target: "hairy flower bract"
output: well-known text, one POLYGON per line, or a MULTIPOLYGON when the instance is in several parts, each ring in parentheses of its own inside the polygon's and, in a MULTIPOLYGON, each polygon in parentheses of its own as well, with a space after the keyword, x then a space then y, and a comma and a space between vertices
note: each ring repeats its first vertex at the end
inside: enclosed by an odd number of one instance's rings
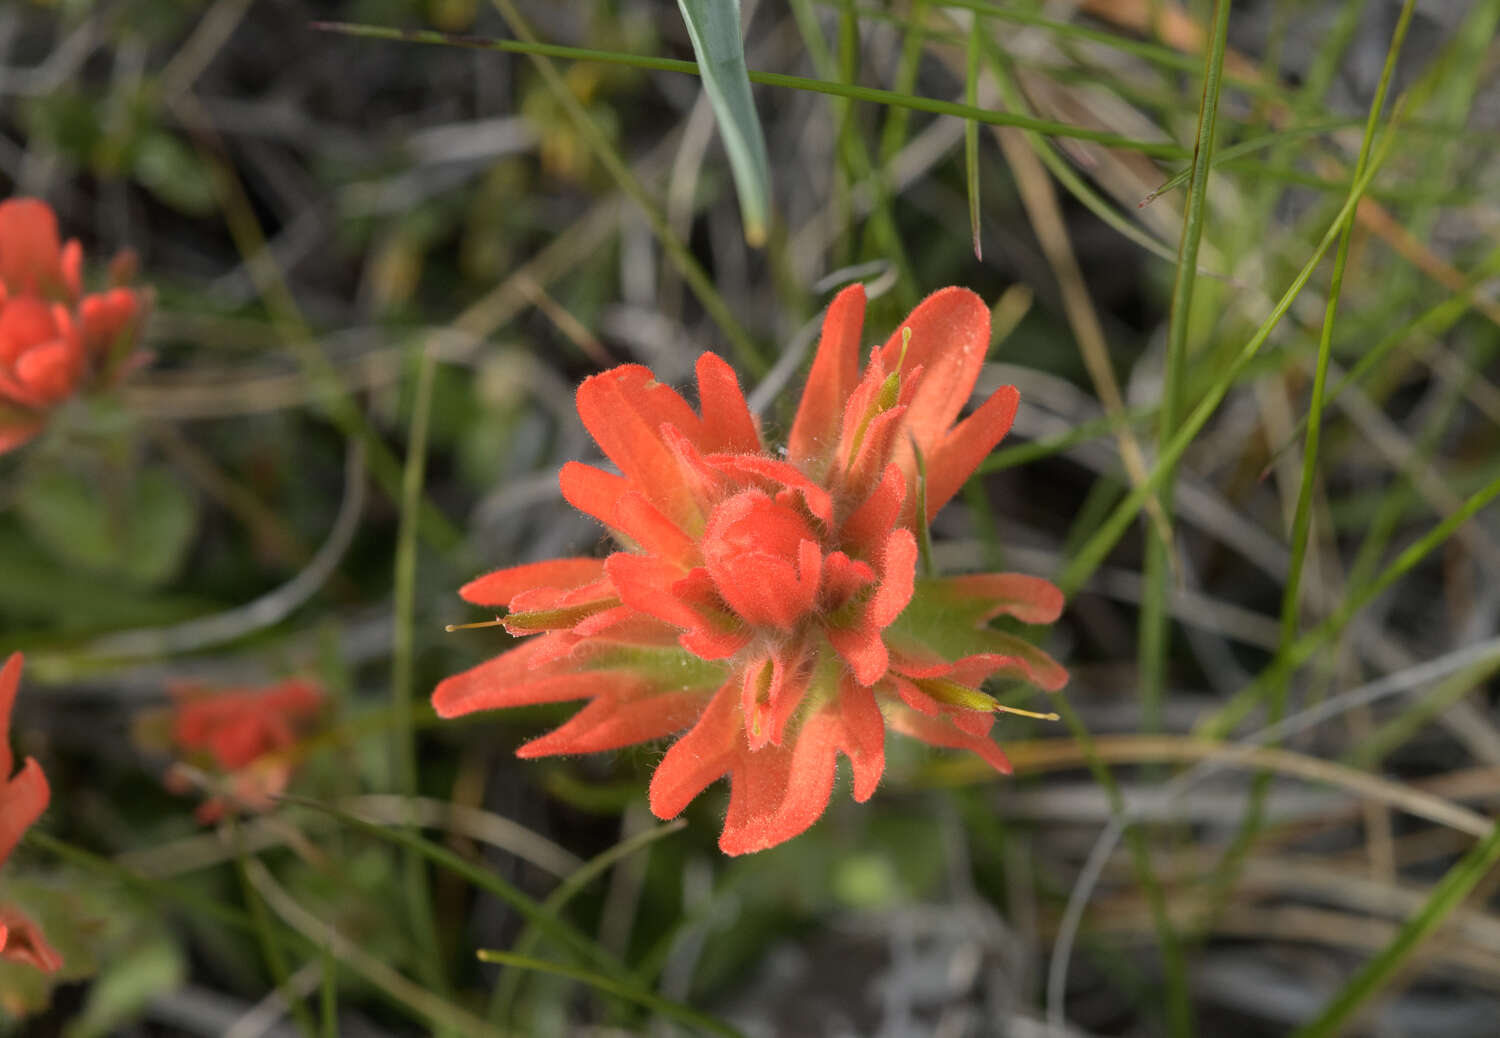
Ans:
POLYGON ((0 202, 0 454, 22 444, 39 433, 53 409, 82 390, 111 382, 129 368, 136 335, 147 306, 144 294, 123 285, 133 264, 126 256, 113 264, 111 277, 115 284, 104 292, 85 294, 82 281, 82 248, 76 240, 61 244, 55 215, 43 201, 19 197, 0 202))
MULTIPOLYGON (((324 693, 311 681, 294 677, 263 688, 218 689, 182 682, 170 688, 174 701, 169 736, 175 749, 193 764, 211 770, 222 792, 207 799, 197 810, 198 819, 206 824, 219 820, 230 806, 259 811, 269 809, 275 796, 284 791, 292 776, 293 762, 288 752, 296 745, 300 732, 323 711, 324 693)), ((191 785, 181 771, 169 773, 169 786, 185 792, 191 785)))
MULTIPOLYGON (((44 812, 50 800, 50 789, 43 771, 35 759, 28 757, 20 771, 12 775, 14 760, 10 746, 10 717, 18 689, 23 663, 23 655, 14 652, 0 669, 0 866, 5 863, 25 832, 44 812)), ((49 944, 37 926, 22 913, 10 905, 0 905, 0 958, 28 964, 46 972, 55 972, 62 967, 62 958, 49 944)))
POLYGON ((585 380, 576 395, 581 420, 619 474, 571 461, 559 474, 564 498, 608 527, 621 547, 606 558, 568 558, 517 566, 478 578, 460 591, 471 604, 507 610, 502 623, 522 644, 437 686, 432 703, 444 718, 503 707, 587 699, 589 703, 563 726, 520 747, 520 757, 607 750, 678 734, 650 781, 651 809, 670 819, 719 777, 730 777, 730 801, 719 846, 730 855, 768 848, 804 831, 826 810, 840 753, 850 759, 855 800, 869 799, 883 774, 887 728, 939 746, 972 750, 1005 773, 1010 764, 989 735, 996 703, 979 688, 991 675, 1019 678, 1053 691, 1067 682, 1065 670, 1031 642, 988 626, 1001 613, 1027 623, 1049 623, 1062 611, 1062 594, 1046 580, 1019 574, 919 577, 917 537, 1010 427, 1019 400, 1015 387, 1002 387, 962 420, 989 343, 989 309, 972 292, 950 287, 927 298, 859 370, 865 293, 855 285, 835 298, 784 451, 769 451, 730 366, 709 352, 696 363, 699 409, 639 365, 623 365, 585 380))

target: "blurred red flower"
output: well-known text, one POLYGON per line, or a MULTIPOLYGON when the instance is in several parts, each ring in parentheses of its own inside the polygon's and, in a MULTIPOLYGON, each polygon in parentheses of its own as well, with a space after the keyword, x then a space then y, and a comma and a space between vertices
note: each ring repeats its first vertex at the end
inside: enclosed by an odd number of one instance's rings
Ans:
MULTIPOLYGON (((313 683, 303 679, 289 679, 261 689, 213 689, 197 684, 177 684, 170 691, 175 701, 171 723, 171 743, 192 764, 210 769, 224 779, 222 792, 201 804, 197 813, 201 822, 210 823, 219 819, 231 805, 252 810, 266 810, 288 784, 294 763, 286 753, 323 707, 323 692, 313 683)), ((183 793, 192 785, 180 771, 169 773, 168 786, 183 793)))
MULTIPOLYGON (((0 202, 0 454, 25 442, 41 430, 51 409, 80 391, 116 379, 126 368, 146 306, 144 293, 117 283, 104 292, 84 295, 82 283, 82 249, 76 240, 61 244, 53 210, 38 199, 20 198, 0 202)), ((112 278, 122 282, 132 264, 128 261, 114 263, 112 278)))
POLYGON ((591 702, 562 727, 519 748, 520 757, 605 750, 685 732, 667 751, 650 782, 653 813, 670 819, 721 775, 731 778, 730 803, 719 847, 731 855, 768 848, 805 831, 827 808, 839 752, 850 758, 855 800, 870 798, 883 773, 886 726, 934 745, 970 749, 1005 773, 1009 762, 988 735, 997 703, 978 688, 991 675, 1021 678, 1053 691, 1067 682, 1066 671, 1030 642, 987 626, 1000 613, 1034 624, 1057 619, 1064 597, 1046 580, 1019 574, 918 577, 918 534, 1009 429, 1019 400, 1014 386, 1000 389, 961 422, 989 344, 989 310, 972 292, 951 287, 927 298, 859 372, 865 292, 855 285, 833 300, 785 452, 767 452, 730 365, 711 353, 696 363, 700 413, 641 365, 620 366, 584 381, 576 396, 582 421, 621 476, 570 461, 559 473, 564 498, 611 529, 624 548, 605 559, 568 558, 505 569, 473 581, 460 592, 469 603, 508 610, 502 624, 511 634, 537 637, 437 686, 432 703, 444 718, 486 709, 581 699, 591 702))
MULTIPOLYGON (((19 773, 12 776, 14 761, 10 746, 10 717, 19 685, 23 661, 21 653, 13 653, 0 670, 0 866, 6 861, 26 830, 41 816, 50 799, 49 785, 36 759, 27 758, 19 773)), ((32 965, 45 972, 54 972, 61 968, 62 958, 48 943, 38 927, 12 906, 0 906, 0 957, 32 965)))

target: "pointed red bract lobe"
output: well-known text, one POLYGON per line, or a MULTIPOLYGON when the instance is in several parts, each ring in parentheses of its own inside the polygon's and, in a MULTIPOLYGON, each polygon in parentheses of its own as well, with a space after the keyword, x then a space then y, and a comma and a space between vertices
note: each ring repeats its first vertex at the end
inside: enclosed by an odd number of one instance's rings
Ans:
POLYGON ((864 291, 855 285, 833 300, 784 456, 766 446, 731 367, 710 353, 696 361, 698 410, 641 366, 626 365, 585 380, 578 393, 579 416, 620 475, 570 461, 558 476, 565 499, 609 528, 622 547, 604 560, 565 559, 504 569, 465 586, 465 599, 499 611, 506 631, 530 639, 437 687, 432 702, 440 715, 586 699, 571 721, 522 745, 521 757, 592 752, 675 736, 650 781, 650 808, 661 818, 672 818, 717 779, 728 777, 731 795, 719 845, 729 855, 763 850, 805 832, 827 809, 840 755, 850 762, 855 800, 870 798, 884 773, 886 726, 938 746, 972 750, 1002 771, 1009 763, 990 737, 993 701, 978 689, 993 674, 1059 688, 1067 673, 1035 645, 987 625, 1000 613, 1031 624, 1052 621, 1062 609, 1061 592, 1042 579, 1012 573, 918 579, 919 529, 961 486, 1011 424, 1018 396, 1005 386, 962 421, 989 344, 989 311, 973 293, 951 288, 927 298, 860 372, 864 291))
POLYGON ((788 458, 795 464, 821 473, 827 466, 828 455, 834 447, 845 404, 858 379, 859 353, 866 297, 863 285, 855 284, 844 288, 828 306, 820 341, 788 440, 788 458))
MULTIPOLYGON (((21 653, 13 653, 0 670, 0 865, 4 865, 25 832, 44 812, 50 799, 50 790, 43 771, 35 759, 27 758, 18 774, 11 775, 14 759, 10 746, 10 719, 19 687, 23 661, 21 653)), ((18 910, 8 905, 0 905, 0 958, 28 964, 47 973, 61 969, 62 959, 47 942, 41 931, 18 910)))

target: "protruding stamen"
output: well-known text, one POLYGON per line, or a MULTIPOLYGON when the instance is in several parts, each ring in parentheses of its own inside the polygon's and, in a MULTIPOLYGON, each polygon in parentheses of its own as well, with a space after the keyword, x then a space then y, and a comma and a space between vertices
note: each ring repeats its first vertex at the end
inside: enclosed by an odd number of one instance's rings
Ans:
POLYGON ((507 621, 497 616, 494 620, 483 621, 460 624, 446 624, 444 629, 446 633, 452 633, 457 631, 475 629, 495 627, 504 625, 507 621))
POLYGON ((1032 711, 1003 704, 990 695, 946 678, 930 678, 912 679, 920 690, 936 700, 950 706, 979 711, 1008 713, 1040 720, 1053 721, 1061 720, 1058 713, 1032 711))
POLYGON ((1002 704, 996 704, 995 711, 1013 714, 1035 719, 1054 722, 1060 720, 1060 714, 1053 712, 1041 712, 1031 711, 1002 704))

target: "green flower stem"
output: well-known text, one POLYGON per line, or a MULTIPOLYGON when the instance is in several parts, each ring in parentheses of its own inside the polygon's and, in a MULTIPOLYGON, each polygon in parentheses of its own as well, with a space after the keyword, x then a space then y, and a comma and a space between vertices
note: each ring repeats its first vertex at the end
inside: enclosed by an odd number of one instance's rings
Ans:
MULTIPOLYGON (((416 732, 412 724, 414 695, 415 613, 419 509, 422 500, 435 364, 433 352, 425 348, 419 355, 417 375, 402 484, 401 509, 395 557, 394 588, 394 623, 392 657, 392 684, 394 787, 402 794, 413 797, 419 793, 416 732)), ((441 991, 447 988, 442 953, 425 862, 417 852, 408 849, 403 860, 403 884, 408 922, 421 950, 417 957, 427 982, 441 991)))

